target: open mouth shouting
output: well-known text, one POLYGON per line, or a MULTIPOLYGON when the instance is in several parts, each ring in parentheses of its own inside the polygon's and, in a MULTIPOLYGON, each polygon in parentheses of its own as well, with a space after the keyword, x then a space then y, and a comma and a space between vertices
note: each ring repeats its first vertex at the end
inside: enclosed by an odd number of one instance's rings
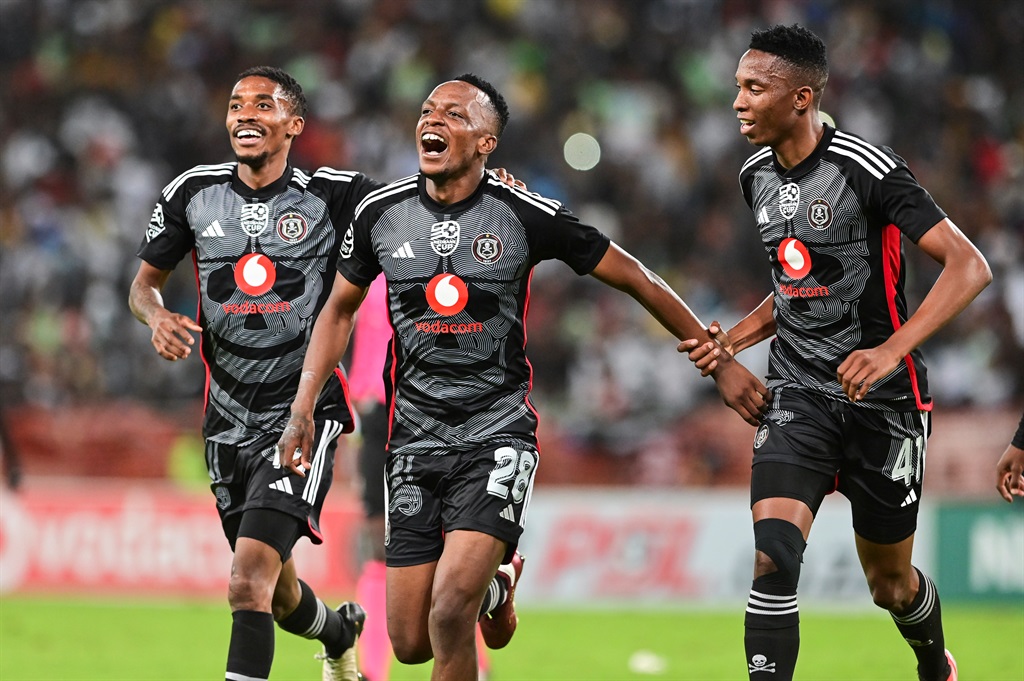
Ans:
POLYGON ((448 148, 448 144, 446 140, 435 132, 423 132, 420 139, 422 156, 429 158, 436 158, 441 156, 448 148))

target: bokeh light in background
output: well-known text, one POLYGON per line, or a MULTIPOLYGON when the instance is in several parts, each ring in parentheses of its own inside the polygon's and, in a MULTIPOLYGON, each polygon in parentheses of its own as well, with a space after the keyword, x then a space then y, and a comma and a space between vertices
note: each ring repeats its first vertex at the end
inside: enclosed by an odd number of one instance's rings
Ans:
POLYGON ((563 149, 563 153, 566 163, 575 170, 585 171, 593 169, 601 160, 601 148, 599 142, 591 135, 580 132, 572 135, 566 140, 563 149))

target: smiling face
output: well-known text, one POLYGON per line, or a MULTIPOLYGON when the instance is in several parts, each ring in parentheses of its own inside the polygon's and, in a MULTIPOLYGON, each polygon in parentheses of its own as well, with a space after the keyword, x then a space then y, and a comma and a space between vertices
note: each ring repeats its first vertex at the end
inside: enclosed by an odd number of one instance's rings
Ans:
POLYGON ((421 172, 437 184, 445 184, 473 173, 478 168, 481 174, 487 158, 497 145, 496 119, 486 94, 474 86, 464 81, 450 81, 437 86, 423 104, 416 130, 421 172))
POLYGON ((800 121, 802 114, 809 104, 810 88, 801 88, 792 83, 785 61, 773 54, 751 49, 746 52, 740 60, 735 76, 738 92, 733 105, 740 121, 740 131, 752 144, 777 148, 789 138, 800 121))
POLYGON ((303 131, 304 119, 294 114, 291 102, 286 98, 280 85, 272 80, 259 76, 249 76, 237 82, 230 97, 226 121, 232 148, 239 163, 257 171, 276 162, 285 163, 292 139, 303 131))

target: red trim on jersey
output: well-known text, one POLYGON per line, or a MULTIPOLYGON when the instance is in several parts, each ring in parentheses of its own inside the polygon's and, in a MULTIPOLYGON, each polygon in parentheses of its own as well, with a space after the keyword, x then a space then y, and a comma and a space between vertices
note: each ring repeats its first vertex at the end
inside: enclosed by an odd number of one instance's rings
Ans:
POLYGON ((351 418, 343 427, 342 433, 351 433, 354 429, 354 417, 355 411, 351 403, 349 392, 349 388, 346 376, 340 367, 335 367, 334 373, 341 385, 346 407, 351 418))
MULTIPOLYGON (((896 286, 900 273, 901 232, 895 224, 890 224, 883 228, 882 240, 883 260, 882 266, 888 308, 894 331, 902 327, 896 307, 896 286)), ((922 400, 919 387, 916 369, 911 355, 907 354, 904 358, 915 399, 919 410, 929 411, 933 408, 931 403, 925 404, 922 400)))
MULTIPOLYGON (((527 339, 527 318, 534 270, 531 269, 526 282, 526 295, 524 301, 524 305, 522 321, 523 331, 523 346, 524 360, 528 368, 529 376, 528 387, 524 398, 527 408, 532 412, 537 423, 537 427, 535 433, 539 432, 540 418, 539 414, 532 404, 529 398, 533 384, 533 367, 526 353, 527 339)), ((540 454, 540 449, 539 438, 537 438, 537 453, 540 454)))

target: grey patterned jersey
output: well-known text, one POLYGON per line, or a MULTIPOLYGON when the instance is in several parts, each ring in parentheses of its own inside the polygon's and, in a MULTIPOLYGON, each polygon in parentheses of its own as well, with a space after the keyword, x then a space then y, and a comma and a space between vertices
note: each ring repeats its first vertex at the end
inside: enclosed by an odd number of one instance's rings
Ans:
MULTIPOLYGON (((777 331, 769 356, 769 387, 791 384, 806 387, 846 400, 836 375, 837 368, 854 349, 878 347, 908 318, 904 287, 906 274, 902 234, 916 242, 946 215, 913 177, 904 160, 887 148, 873 146, 856 136, 827 126, 817 148, 807 159, 788 171, 779 165, 769 147, 751 156, 739 172, 744 198, 752 210, 773 269, 774 309, 777 331)), ((925 366, 919 349, 912 352, 887 376, 875 383, 860 407, 900 410, 931 408, 925 366)))
POLYGON ((507 186, 488 173, 472 196, 454 205, 440 206, 427 195, 423 176, 412 176, 371 193, 357 210, 355 221, 342 246, 339 272, 356 285, 368 286, 382 270, 387 280, 389 312, 394 334, 384 377, 391 411, 390 452, 402 454, 445 454, 494 442, 513 440, 535 445, 536 414, 529 400, 533 372, 527 359, 525 322, 530 294, 530 280, 534 266, 545 259, 561 259, 581 275, 593 271, 611 242, 595 228, 582 224, 558 202, 507 186))
MULTIPOLYGON (((275 183, 256 191, 239 181, 236 163, 194 167, 164 187, 137 255, 160 270, 171 270, 191 251, 199 288, 198 322, 203 328, 200 351, 208 373, 204 435, 209 441, 245 445, 265 433, 283 430, 295 392, 312 326, 328 295, 334 279, 341 234, 351 220, 356 204, 380 184, 358 173, 321 168, 311 174, 291 167, 275 183)), ((342 372, 338 371, 319 397, 317 408, 322 416, 352 425, 342 372)))

